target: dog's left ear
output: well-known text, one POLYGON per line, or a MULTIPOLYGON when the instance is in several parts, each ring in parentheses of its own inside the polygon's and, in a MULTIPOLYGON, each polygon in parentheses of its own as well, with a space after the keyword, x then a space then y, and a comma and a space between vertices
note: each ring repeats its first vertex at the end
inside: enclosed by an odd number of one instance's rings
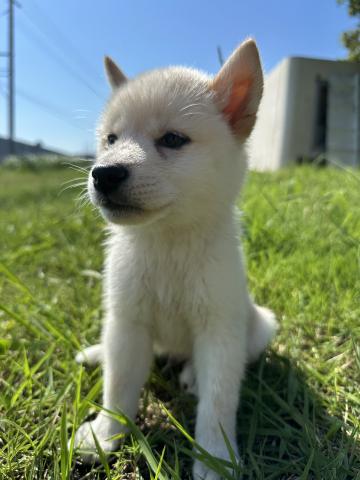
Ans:
POLYGON ((105 69, 107 76, 108 80, 113 90, 117 88, 123 83, 127 81, 127 78, 116 64, 110 57, 106 56, 105 55, 104 62, 105 69))
POLYGON ((254 40, 248 39, 239 46, 228 59, 211 83, 211 88, 215 93, 215 97, 219 106, 235 135, 244 140, 249 136, 254 126, 256 119, 256 115, 262 95, 263 87, 263 74, 258 50, 254 40))

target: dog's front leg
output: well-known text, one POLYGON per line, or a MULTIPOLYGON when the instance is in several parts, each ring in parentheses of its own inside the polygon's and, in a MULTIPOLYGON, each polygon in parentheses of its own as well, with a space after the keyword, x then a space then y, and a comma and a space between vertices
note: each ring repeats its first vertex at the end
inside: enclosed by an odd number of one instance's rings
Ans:
MULTIPOLYGON (((145 382, 149 371, 152 359, 152 344, 149 332, 145 326, 129 322, 123 322, 116 319, 109 319, 105 325, 103 337, 104 357, 104 387, 103 404, 105 409, 115 412, 121 412, 131 418, 135 416, 138 406, 138 401, 141 388, 145 382)), ((102 449, 106 452, 114 451, 120 441, 110 438, 125 431, 125 427, 105 411, 101 411, 94 421, 84 423, 76 433, 75 446, 84 451, 95 452, 83 455, 86 460, 89 456, 91 461, 96 455, 96 445, 93 438, 94 432, 102 449)))
MULTIPOLYGON (((224 431, 237 458, 238 456, 236 441, 236 415, 238 404, 240 384, 244 373, 246 351, 244 343, 245 339, 241 324, 230 325, 225 321, 218 320, 215 324, 208 323, 205 330, 198 334, 195 343, 194 356, 199 395, 195 438, 198 444, 214 456, 229 460, 230 456, 222 431, 224 431)), ((198 460, 194 465, 194 479, 218 480, 219 476, 198 460)))

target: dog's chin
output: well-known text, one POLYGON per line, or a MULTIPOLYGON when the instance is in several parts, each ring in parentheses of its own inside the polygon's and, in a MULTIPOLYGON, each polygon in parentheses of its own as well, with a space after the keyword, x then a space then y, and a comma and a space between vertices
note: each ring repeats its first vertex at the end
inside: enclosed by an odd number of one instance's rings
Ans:
POLYGON ((139 208, 126 205, 120 205, 116 207, 100 206, 99 207, 103 217, 108 221, 112 223, 121 225, 124 224, 132 224, 141 223, 143 215, 145 217, 145 212, 139 208))
POLYGON ((105 204, 97 205, 100 210, 103 217, 110 223, 118 225, 134 225, 147 223, 153 221, 162 216, 166 207, 150 210, 141 207, 128 204, 120 204, 109 202, 105 204))

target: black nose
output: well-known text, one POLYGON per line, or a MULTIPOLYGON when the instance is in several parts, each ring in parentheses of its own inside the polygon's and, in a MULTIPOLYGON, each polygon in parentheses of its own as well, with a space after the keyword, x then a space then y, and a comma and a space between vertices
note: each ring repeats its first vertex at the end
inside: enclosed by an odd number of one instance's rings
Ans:
POLYGON ((107 194, 112 192, 116 190, 121 183, 129 176, 129 171, 125 166, 121 165, 113 165, 111 166, 100 166, 93 168, 92 173, 93 181, 95 189, 102 193, 107 194))

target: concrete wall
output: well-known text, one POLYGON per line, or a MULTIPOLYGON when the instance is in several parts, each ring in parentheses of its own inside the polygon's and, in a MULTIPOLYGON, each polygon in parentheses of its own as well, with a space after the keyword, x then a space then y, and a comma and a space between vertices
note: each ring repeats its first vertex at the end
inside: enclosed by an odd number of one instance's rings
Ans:
POLYGON ((288 59, 285 59, 276 67, 266 79, 263 97, 259 110, 255 130, 250 141, 250 167, 254 167, 260 170, 265 170, 270 168, 275 169, 279 167, 280 157, 281 159, 285 132, 283 127, 285 122, 289 82, 288 80, 290 63, 288 59))
MULTIPOLYGON (((279 64, 275 69, 266 76, 263 100, 259 109, 258 120, 250 142, 250 167, 261 170, 274 170, 280 167, 297 161, 301 158, 314 157, 320 153, 315 149, 314 136, 318 104, 319 82, 324 81, 329 82, 329 100, 332 94, 331 84, 335 84, 334 78, 340 75, 349 78, 354 78, 356 84, 356 74, 360 74, 360 64, 338 61, 330 61, 295 57, 286 59, 279 64)), ((354 98, 335 113, 338 124, 346 125, 350 116, 354 117, 349 128, 357 130, 353 136, 359 138, 359 122, 354 121, 360 116, 360 106, 357 102, 355 91, 354 98)), ((349 164, 349 157, 353 159, 352 164, 360 164, 360 147, 354 140, 353 144, 356 151, 347 152, 347 157, 339 151, 336 157, 337 161, 349 164)), ((327 135, 327 150, 332 148, 332 141, 336 135, 346 137, 349 133, 339 133, 339 127, 333 125, 332 130, 328 128, 327 135)), ((335 159, 330 153, 329 160, 335 159)), ((330 114, 327 122, 331 122, 330 114)), ((334 117, 334 108, 332 113, 334 117)))

